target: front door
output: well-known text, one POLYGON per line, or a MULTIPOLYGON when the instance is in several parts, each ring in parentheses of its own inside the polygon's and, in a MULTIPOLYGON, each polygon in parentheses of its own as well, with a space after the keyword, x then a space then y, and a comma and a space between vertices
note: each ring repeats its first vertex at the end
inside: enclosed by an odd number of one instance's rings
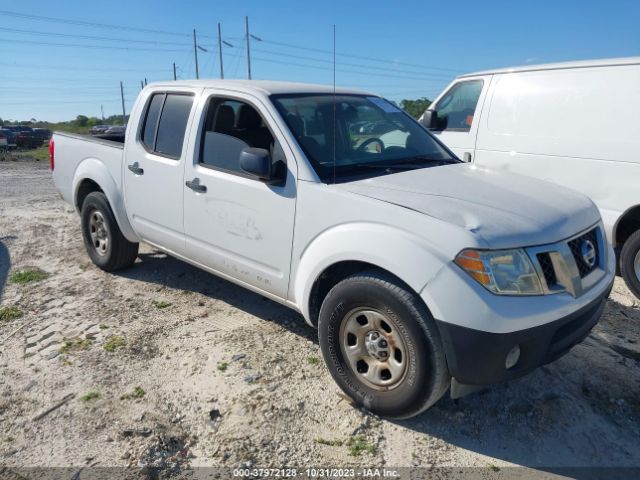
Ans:
POLYGON ((137 136, 134 141, 127 141, 125 152, 125 163, 123 175, 125 198, 129 219, 136 233, 147 242, 158 245, 172 252, 180 253, 184 252, 183 203, 184 146, 190 120, 194 96, 189 92, 152 92, 146 101, 139 131, 130 133, 137 136))
POLYGON ((274 122, 269 111, 257 100, 245 94, 223 95, 211 91, 205 102, 201 102, 200 125, 192 158, 185 166, 184 203, 184 223, 186 247, 190 258, 218 272, 282 298, 286 298, 289 276, 295 212, 297 170, 293 155, 279 129, 273 128, 274 122), (239 166, 240 151, 248 147, 269 150, 274 167, 280 169, 284 180, 281 184, 269 185, 244 173, 239 166))
POLYGON ((461 80, 453 84, 436 102, 430 109, 437 111, 438 121, 438 127, 430 132, 435 135, 463 161, 472 161, 475 151, 475 146, 480 114, 484 99, 484 94, 488 89, 490 77, 461 80))

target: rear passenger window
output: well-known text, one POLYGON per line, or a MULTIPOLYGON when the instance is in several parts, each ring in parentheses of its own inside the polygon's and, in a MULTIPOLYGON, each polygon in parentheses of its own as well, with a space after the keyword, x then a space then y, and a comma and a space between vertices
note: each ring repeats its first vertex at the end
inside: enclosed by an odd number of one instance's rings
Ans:
POLYGON ((442 98, 437 104, 435 108, 438 115, 438 130, 444 130, 466 132, 470 130, 473 120, 478 100, 482 90, 483 80, 474 80, 459 83, 453 86, 442 98))
POLYGON ((177 159, 181 156, 187 124, 193 102, 193 96, 188 94, 159 93, 154 95, 149 103, 141 136, 141 140, 147 149, 161 155, 177 159))
POLYGON ((154 150, 155 144, 155 137, 158 120, 165 96, 164 94, 154 94, 149 103, 141 139, 142 143, 150 150, 154 150))
POLYGON ((242 174, 239 164, 240 153, 245 148, 249 147, 266 149, 274 159, 274 138, 258 111, 253 106, 241 101, 228 99, 212 98, 208 104, 203 134, 199 163, 208 166, 242 174))

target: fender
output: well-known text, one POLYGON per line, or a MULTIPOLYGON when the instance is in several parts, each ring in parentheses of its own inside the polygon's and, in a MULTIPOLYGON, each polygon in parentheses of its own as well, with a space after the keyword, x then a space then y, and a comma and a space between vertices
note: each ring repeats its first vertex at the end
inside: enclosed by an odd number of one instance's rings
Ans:
POLYGON ((125 238, 131 242, 140 242, 141 240, 136 234, 128 220, 121 190, 117 185, 113 177, 104 163, 94 158, 89 157, 81 161, 77 167, 72 182, 73 200, 75 205, 80 183, 86 179, 91 180, 98 184, 104 193, 111 207, 118 225, 125 238))
POLYGON ((301 254, 292 284, 290 295, 299 308, 307 323, 311 324, 309 308, 310 293, 317 278, 330 266, 343 261, 359 261, 369 263, 386 270, 393 274, 409 285, 416 292, 420 292, 423 288, 449 260, 424 239, 404 230, 377 223, 347 223, 325 230, 312 240, 301 254))

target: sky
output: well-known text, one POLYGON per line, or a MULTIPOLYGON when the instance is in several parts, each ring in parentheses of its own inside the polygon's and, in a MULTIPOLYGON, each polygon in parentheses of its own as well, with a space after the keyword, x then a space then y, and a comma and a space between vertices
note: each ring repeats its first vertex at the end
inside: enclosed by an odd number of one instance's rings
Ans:
POLYGON ((5 2, 0 8, 0 119, 66 121, 80 114, 91 116, 121 114, 120 81, 124 87, 125 109, 129 113, 144 78, 149 82, 172 79, 174 61, 179 79, 195 78, 193 28, 197 33, 198 53, 200 78, 220 78, 217 44, 217 23, 221 22, 225 78, 247 78, 245 16, 249 17, 251 48, 253 78, 332 84, 333 80, 333 24, 336 32, 336 85, 366 89, 395 101, 425 97, 432 99, 458 74, 498 67, 599 58, 640 56, 640 2, 636 0, 474 1, 460 0, 449 2, 395 0, 342 1, 326 0, 314 2, 296 0, 228 1, 111 0, 107 2, 31 0, 27 2, 5 2))

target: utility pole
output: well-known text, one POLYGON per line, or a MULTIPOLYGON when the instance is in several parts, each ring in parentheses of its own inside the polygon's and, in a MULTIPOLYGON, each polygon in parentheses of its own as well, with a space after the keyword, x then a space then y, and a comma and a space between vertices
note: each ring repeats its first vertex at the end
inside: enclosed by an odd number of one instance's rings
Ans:
POLYGON ((104 114, 104 109, 102 103, 101 105, 101 113, 102 121, 104 122, 105 119, 104 114))
POLYGON ((124 99, 123 84, 121 80, 120 83, 121 96, 122 106, 122 113, 123 125, 126 124, 126 120, 125 105, 124 99))
POLYGON ((219 50, 220 72, 220 79, 224 79, 223 59, 222 50, 221 26, 221 25, 218 21, 218 44, 219 50))
POLYGON ((141 85, 141 89, 144 89, 144 84, 142 80, 140 81, 141 85))
POLYGON ((247 58, 248 78, 250 81, 252 77, 251 70, 250 47, 250 42, 249 23, 248 16, 245 16, 246 38, 247 58))
POLYGON ((145 76, 144 81, 144 86, 147 86, 147 79, 145 76))
POLYGON ((199 79, 198 55, 197 48, 196 29, 193 29, 193 39, 194 47, 195 63, 196 79, 199 79))
POLYGON ((173 77, 174 81, 177 80, 176 69, 176 65, 174 61, 173 66, 173 77))

